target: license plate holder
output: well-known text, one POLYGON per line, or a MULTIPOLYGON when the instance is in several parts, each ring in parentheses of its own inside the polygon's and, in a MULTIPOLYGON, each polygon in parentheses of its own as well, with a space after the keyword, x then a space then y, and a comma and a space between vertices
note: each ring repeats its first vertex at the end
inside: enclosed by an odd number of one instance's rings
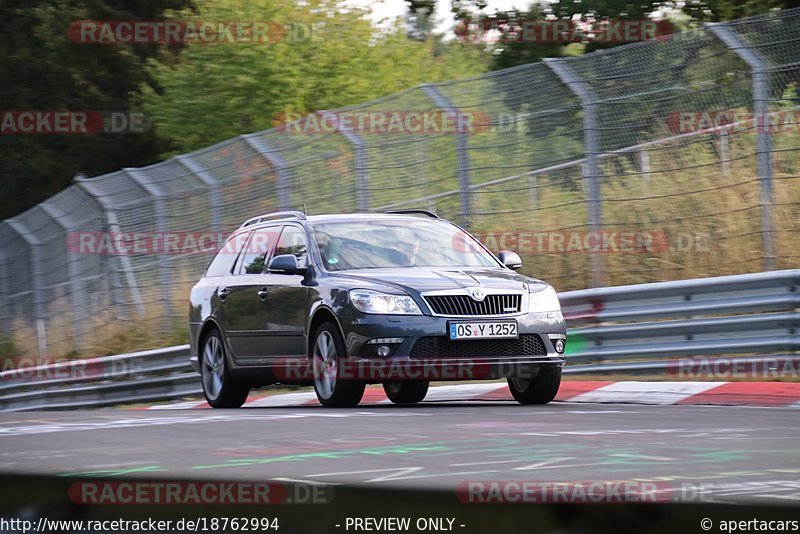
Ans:
POLYGON ((519 337, 518 330, 518 325, 516 321, 503 320, 505 321, 453 321, 448 323, 448 334, 450 339, 454 341, 467 340, 494 339, 516 339, 519 337))

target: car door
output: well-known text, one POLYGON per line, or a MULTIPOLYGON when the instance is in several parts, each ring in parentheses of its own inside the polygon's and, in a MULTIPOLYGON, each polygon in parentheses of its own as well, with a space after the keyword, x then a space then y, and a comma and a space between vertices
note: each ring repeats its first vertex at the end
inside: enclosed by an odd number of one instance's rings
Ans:
POLYGON ((271 256, 281 230, 281 225, 272 225, 253 231, 237 262, 225 288, 220 288, 220 297, 223 303, 223 328, 228 346, 236 363, 242 365, 257 363, 264 355, 264 347, 261 341, 264 334, 263 307, 263 300, 258 294, 265 286, 265 280, 269 275, 265 273, 265 266, 271 256))
MULTIPOLYGON (((297 274, 269 273, 266 279, 267 296, 264 300, 263 315, 268 338, 266 342, 269 358, 278 359, 289 357, 304 356, 307 352, 304 328, 307 311, 306 303, 308 288, 303 283, 305 276, 297 274)), ((294 224, 285 224, 272 257, 290 253, 297 258, 299 266, 308 267, 308 240, 304 227, 294 224)))

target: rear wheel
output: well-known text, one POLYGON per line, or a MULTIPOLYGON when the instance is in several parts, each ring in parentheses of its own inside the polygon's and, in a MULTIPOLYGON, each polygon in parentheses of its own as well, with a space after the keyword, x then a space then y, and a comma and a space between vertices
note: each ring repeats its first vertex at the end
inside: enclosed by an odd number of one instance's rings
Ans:
POLYGON ((421 402, 425 397, 428 391, 429 385, 429 381, 397 381, 393 382, 387 382, 383 384, 384 390, 390 401, 396 404, 415 404, 421 402))
POLYGON ((218 330, 214 329, 209 332, 204 341, 200 364, 203 390, 206 399, 209 405, 214 408, 237 408, 242 406, 246 400, 249 392, 249 388, 241 384, 231 375, 227 361, 221 335, 218 330))
POLYGON ((562 370, 561 367, 543 368, 540 374, 532 378, 508 378, 508 385, 514 399, 521 404, 525 405, 536 404, 546 404, 552 401, 556 396, 560 386, 562 370))
POLYGON ((340 372, 342 359, 346 353, 344 343, 336 325, 330 322, 321 324, 315 334, 312 355, 312 366, 315 392, 320 403, 327 407, 352 407, 358 405, 364 393, 366 383, 340 379, 340 372))

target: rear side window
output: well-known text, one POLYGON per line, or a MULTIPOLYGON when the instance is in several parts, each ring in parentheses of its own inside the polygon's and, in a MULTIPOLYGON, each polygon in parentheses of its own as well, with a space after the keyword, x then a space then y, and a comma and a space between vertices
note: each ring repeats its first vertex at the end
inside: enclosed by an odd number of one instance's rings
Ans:
POLYGON ((254 231, 245 249, 239 270, 239 274, 259 274, 264 272, 264 266, 272 251, 278 238, 280 230, 279 226, 268 227, 254 231))
POLYGON ((206 277, 219 277, 229 275, 237 258, 250 234, 246 232, 235 235, 228 239, 218 252, 209 265, 206 272, 206 277))

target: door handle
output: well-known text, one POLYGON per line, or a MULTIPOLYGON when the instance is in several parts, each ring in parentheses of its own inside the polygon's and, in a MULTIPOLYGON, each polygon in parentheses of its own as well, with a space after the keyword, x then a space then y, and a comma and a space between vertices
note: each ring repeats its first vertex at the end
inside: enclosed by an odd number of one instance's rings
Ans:
POLYGON ((263 300, 267 298, 268 294, 268 289, 265 287, 263 287, 259 289, 257 293, 260 299, 263 300))
POLYGON ((218 293, 219 299, 224 302, 230 291, 229 289, 225 287, 226 288, 221 288, 218 293))

